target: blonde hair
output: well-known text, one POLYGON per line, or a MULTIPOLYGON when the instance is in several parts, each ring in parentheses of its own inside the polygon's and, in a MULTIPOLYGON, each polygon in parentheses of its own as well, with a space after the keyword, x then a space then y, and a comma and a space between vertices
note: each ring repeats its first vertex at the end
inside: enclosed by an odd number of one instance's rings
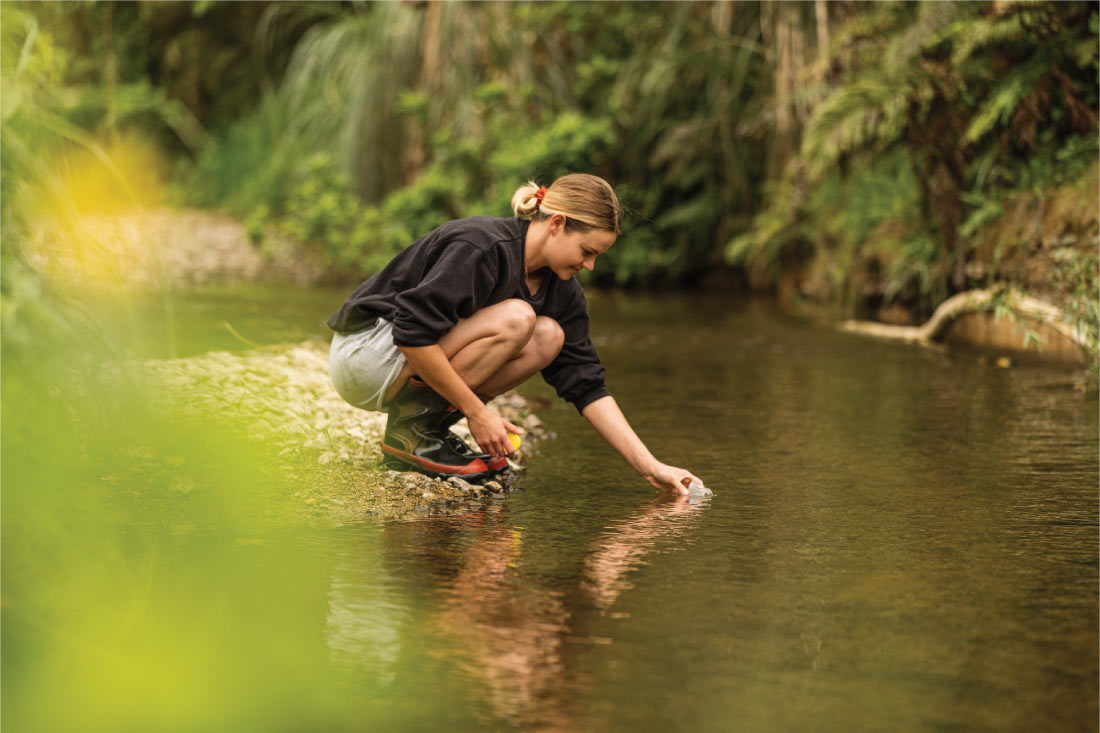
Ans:
POLYGON ((530 181, 517 189, 512 198, 512 208, 516 216, 523 219, 542 220, 559 213, 566 216, 566 231, 578 230, 587 231, 594 228, 619 234, 621 213, 619 201, 612 187, 603 178, 587 174, 573 173, 558 178, 545 192, 541 202, 536 198, 540 187, 536 182, 530 181))

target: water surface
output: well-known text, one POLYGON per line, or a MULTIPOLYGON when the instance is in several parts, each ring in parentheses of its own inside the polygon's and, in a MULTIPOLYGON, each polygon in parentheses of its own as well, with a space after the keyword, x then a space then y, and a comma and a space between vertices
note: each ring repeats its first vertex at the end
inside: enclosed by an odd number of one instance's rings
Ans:
POLYGON ((769 312, 769 308, 714 299, 595 298, 592 317, 612 389, 646 442, 663 460, 693 469, 717 492, 702 506, 660 501, 566 406, 544 413, 559 435, 529 467, 528 490, 482 518, 440 519, 384 532, 405 537, 394 552, 401 575, 415 577, 414 567, 446 598, 444 617, 477 659, 463 674, 487 686, 494 714, 519 726, 586 730, 743 729, 1095 728, 1097 686, 1097 424, 1095 404, 1072 389, 1072 372, 1041 368, 1007 370, 983 365, 971 354, 955 354, 857 338, 769 312))
MULTIPOLYGON (((46 731, 61 713, 40 715, 59 686, 75 686, 86 727, 144 730, 782 730, 1097 729, 1098 423, 1095 401, 1073 390, 1074 372, 1045 367, 995 368, 968 354, 868 340, 774 312, 770 305, 717 298, 591 296, 593 328, 614 395, 656 456, 701 475, 716 495, 700 505, 659 496, 541 383, 527 387, 529 396, 551 400, 539 413, 557 434, 530 462, 523 491, 464 515, 299 531, 209 527, 176 535, 134 531, 114 562, 126 571, 108 588, 94 588, 95 612, 39 598, 42 616, 5 611, 5 666, 28 672, 15 683, 5 674, 5 698, 46 731), (49 670, 76 659, 72 680, 49 670)), ((219 324, 260 345, 324 336, 323 322, 344 292, 257 290, 242 300, 209 293, 178 303, 176 353, 250 347, 219 324)))

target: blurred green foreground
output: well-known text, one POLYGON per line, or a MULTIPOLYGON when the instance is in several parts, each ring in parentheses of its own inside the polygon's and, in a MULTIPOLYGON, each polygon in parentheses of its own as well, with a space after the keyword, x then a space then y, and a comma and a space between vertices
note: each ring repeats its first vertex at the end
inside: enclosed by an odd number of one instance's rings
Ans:
MULTIPOLYGON (((860 315, 920 320, 954 292, 1004 282, 1052 300, 1097 337, 1097 9, 1089 3, 220 3, 6 3, 0 4, 2 91, 0 328, 2 332, 2 723, 12 730, 319 730, 395 714, 379 696, 370 711, 348 706, 315 634, 325 603, 318 558, 302 548, 303 519, 286 504, 301 482, 274 467, 286 464, 232 414, 200 416, 158 408, 142 360, 196 353, 204 348, 181 315, 171 255, 138 236, 125 246, 114 228, 133 212, 197 206, 227 214, 244 224, 261 258, 288 242, 324 265, 327 278, 351 283, 371 273, 417 236, 451 217, 506 213, 511 191, 529 177, 545 183, 570 170, 592 171, 616 183, 629 213, 624 235, 597 272, 593 284, 642 288, 700 286, 767 292, 860 315)), ((411 689, 392 705, 411 705, 411 689)))

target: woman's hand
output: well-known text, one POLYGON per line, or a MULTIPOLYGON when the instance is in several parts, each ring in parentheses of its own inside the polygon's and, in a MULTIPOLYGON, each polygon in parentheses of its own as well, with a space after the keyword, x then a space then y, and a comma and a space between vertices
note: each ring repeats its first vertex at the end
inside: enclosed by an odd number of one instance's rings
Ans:
POLYGON ((515 450, 508 438, 508 432, 523 436, 524 430, 503 418, 490 407, 483 405, 480 409, 467 416, 467 421, 470 432, 481 449, 495 458, 512 454, 515 450))
POLYGON ((689 494, 688 486, 694 481, 702 485, 703 483, 700 479, 690 472, 680 468, 661 463, 657 463, 656 467, 644 474, 649 483, 661 490, 681 494, 689 494))

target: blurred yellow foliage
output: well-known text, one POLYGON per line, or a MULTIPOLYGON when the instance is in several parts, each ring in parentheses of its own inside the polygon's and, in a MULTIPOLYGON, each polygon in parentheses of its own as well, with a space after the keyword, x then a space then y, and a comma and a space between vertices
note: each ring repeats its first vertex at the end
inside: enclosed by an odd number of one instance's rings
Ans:
POLYGON ((149 269, 149 264, 156 261, 158 243, 143 236, 127 224, 127 215, 157 207, 163 199, 167 170, 166 160, 161 151, 147 140, 135 135, 122 135, 100 146, 68 149, 43 166, 47 172, 35 185, 29 184, 19 192, 31 233, 27 249, 28 259, 45 274, 62 284, 127 290, 136 271, 149 269))
POLYGON ((146 139, 135 134, 122 134, 94 149, 73 148, 59 155, 48 167, 50 171, 38 192, 40 205, 52 211, 71 211, 78 214, 98 214, 121 213, 139 207, 150 207, 161 203, 168 172, 167 162, 163 152, 146 139))

